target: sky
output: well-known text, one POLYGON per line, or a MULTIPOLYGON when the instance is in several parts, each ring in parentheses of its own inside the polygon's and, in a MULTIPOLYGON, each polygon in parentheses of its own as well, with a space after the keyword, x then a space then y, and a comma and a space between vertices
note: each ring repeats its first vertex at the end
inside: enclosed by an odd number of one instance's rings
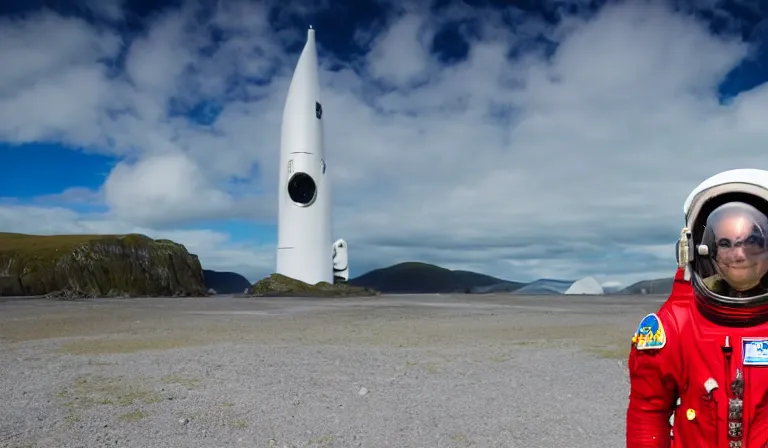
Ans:
POLYGON ((707 177, 732 168, 767 168, 768 106, 768 2, 752 0, 628 1, 390 1, 379 0, 253 1, 5 0, 0 7, 0 226, 0 231, 42 234, 136 232, 180 242, 209 269, 240 272, 253 282, 275 270, 277 183, 281 116, 290 78, 311 24, 318 40, 327 168, 333 187, 333 239, 344 238, 349 244, 351 277, 402 261, 423 261, 524 282, 542 278, 575 279, 590 275, 609 286, 674 274, 675 242, 684 223, 682 204, 691 190, 707 177))

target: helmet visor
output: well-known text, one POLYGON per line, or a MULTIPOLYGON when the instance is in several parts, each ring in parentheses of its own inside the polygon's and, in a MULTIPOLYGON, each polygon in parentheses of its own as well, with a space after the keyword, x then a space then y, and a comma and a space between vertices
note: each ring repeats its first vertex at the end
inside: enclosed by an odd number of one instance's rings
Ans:
POLYGON ((768 270, 768 247, 767 242, 768 218, 753 206, 740 202, 729 202, 715 209, 707 219, 702 239, 695 252, 696 266, 695 273, 706 289, 716 295, 739 301, 744 301, 757 298, 768 293, 762 282, 768 270))

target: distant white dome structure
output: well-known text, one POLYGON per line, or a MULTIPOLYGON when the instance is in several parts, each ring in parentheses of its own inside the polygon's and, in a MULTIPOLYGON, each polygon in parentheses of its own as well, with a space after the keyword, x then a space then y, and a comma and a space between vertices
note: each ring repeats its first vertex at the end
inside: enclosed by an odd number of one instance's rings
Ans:
POLYGON ((585 277, 573 283, 564 293, 566 295, 603 295, 604 291, 600 283, 593 277, 585 277))

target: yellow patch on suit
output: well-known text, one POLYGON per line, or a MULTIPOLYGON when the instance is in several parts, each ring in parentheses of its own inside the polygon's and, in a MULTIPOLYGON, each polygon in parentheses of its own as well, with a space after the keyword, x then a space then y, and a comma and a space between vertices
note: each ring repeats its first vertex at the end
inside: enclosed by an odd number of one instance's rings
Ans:
POLYGON ((666 343, 666 335, 663 326, 658 317, 654 312, 645 316, 640 323, 633 338, 633 342, 638 350, 662 349, 666 343))

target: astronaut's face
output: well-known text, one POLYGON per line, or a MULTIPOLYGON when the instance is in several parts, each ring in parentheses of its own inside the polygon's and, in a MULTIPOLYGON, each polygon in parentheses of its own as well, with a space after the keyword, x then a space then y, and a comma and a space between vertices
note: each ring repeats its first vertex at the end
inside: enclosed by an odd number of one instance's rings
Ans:
POLYGON ((716 265, 721 277, 733 288, 738 291, 746 291, 758 285, 763 277, 768 271, 768 251, 764 230, 750 214, 730 213, 723 216, 713 226, 716 250, 716 265))

